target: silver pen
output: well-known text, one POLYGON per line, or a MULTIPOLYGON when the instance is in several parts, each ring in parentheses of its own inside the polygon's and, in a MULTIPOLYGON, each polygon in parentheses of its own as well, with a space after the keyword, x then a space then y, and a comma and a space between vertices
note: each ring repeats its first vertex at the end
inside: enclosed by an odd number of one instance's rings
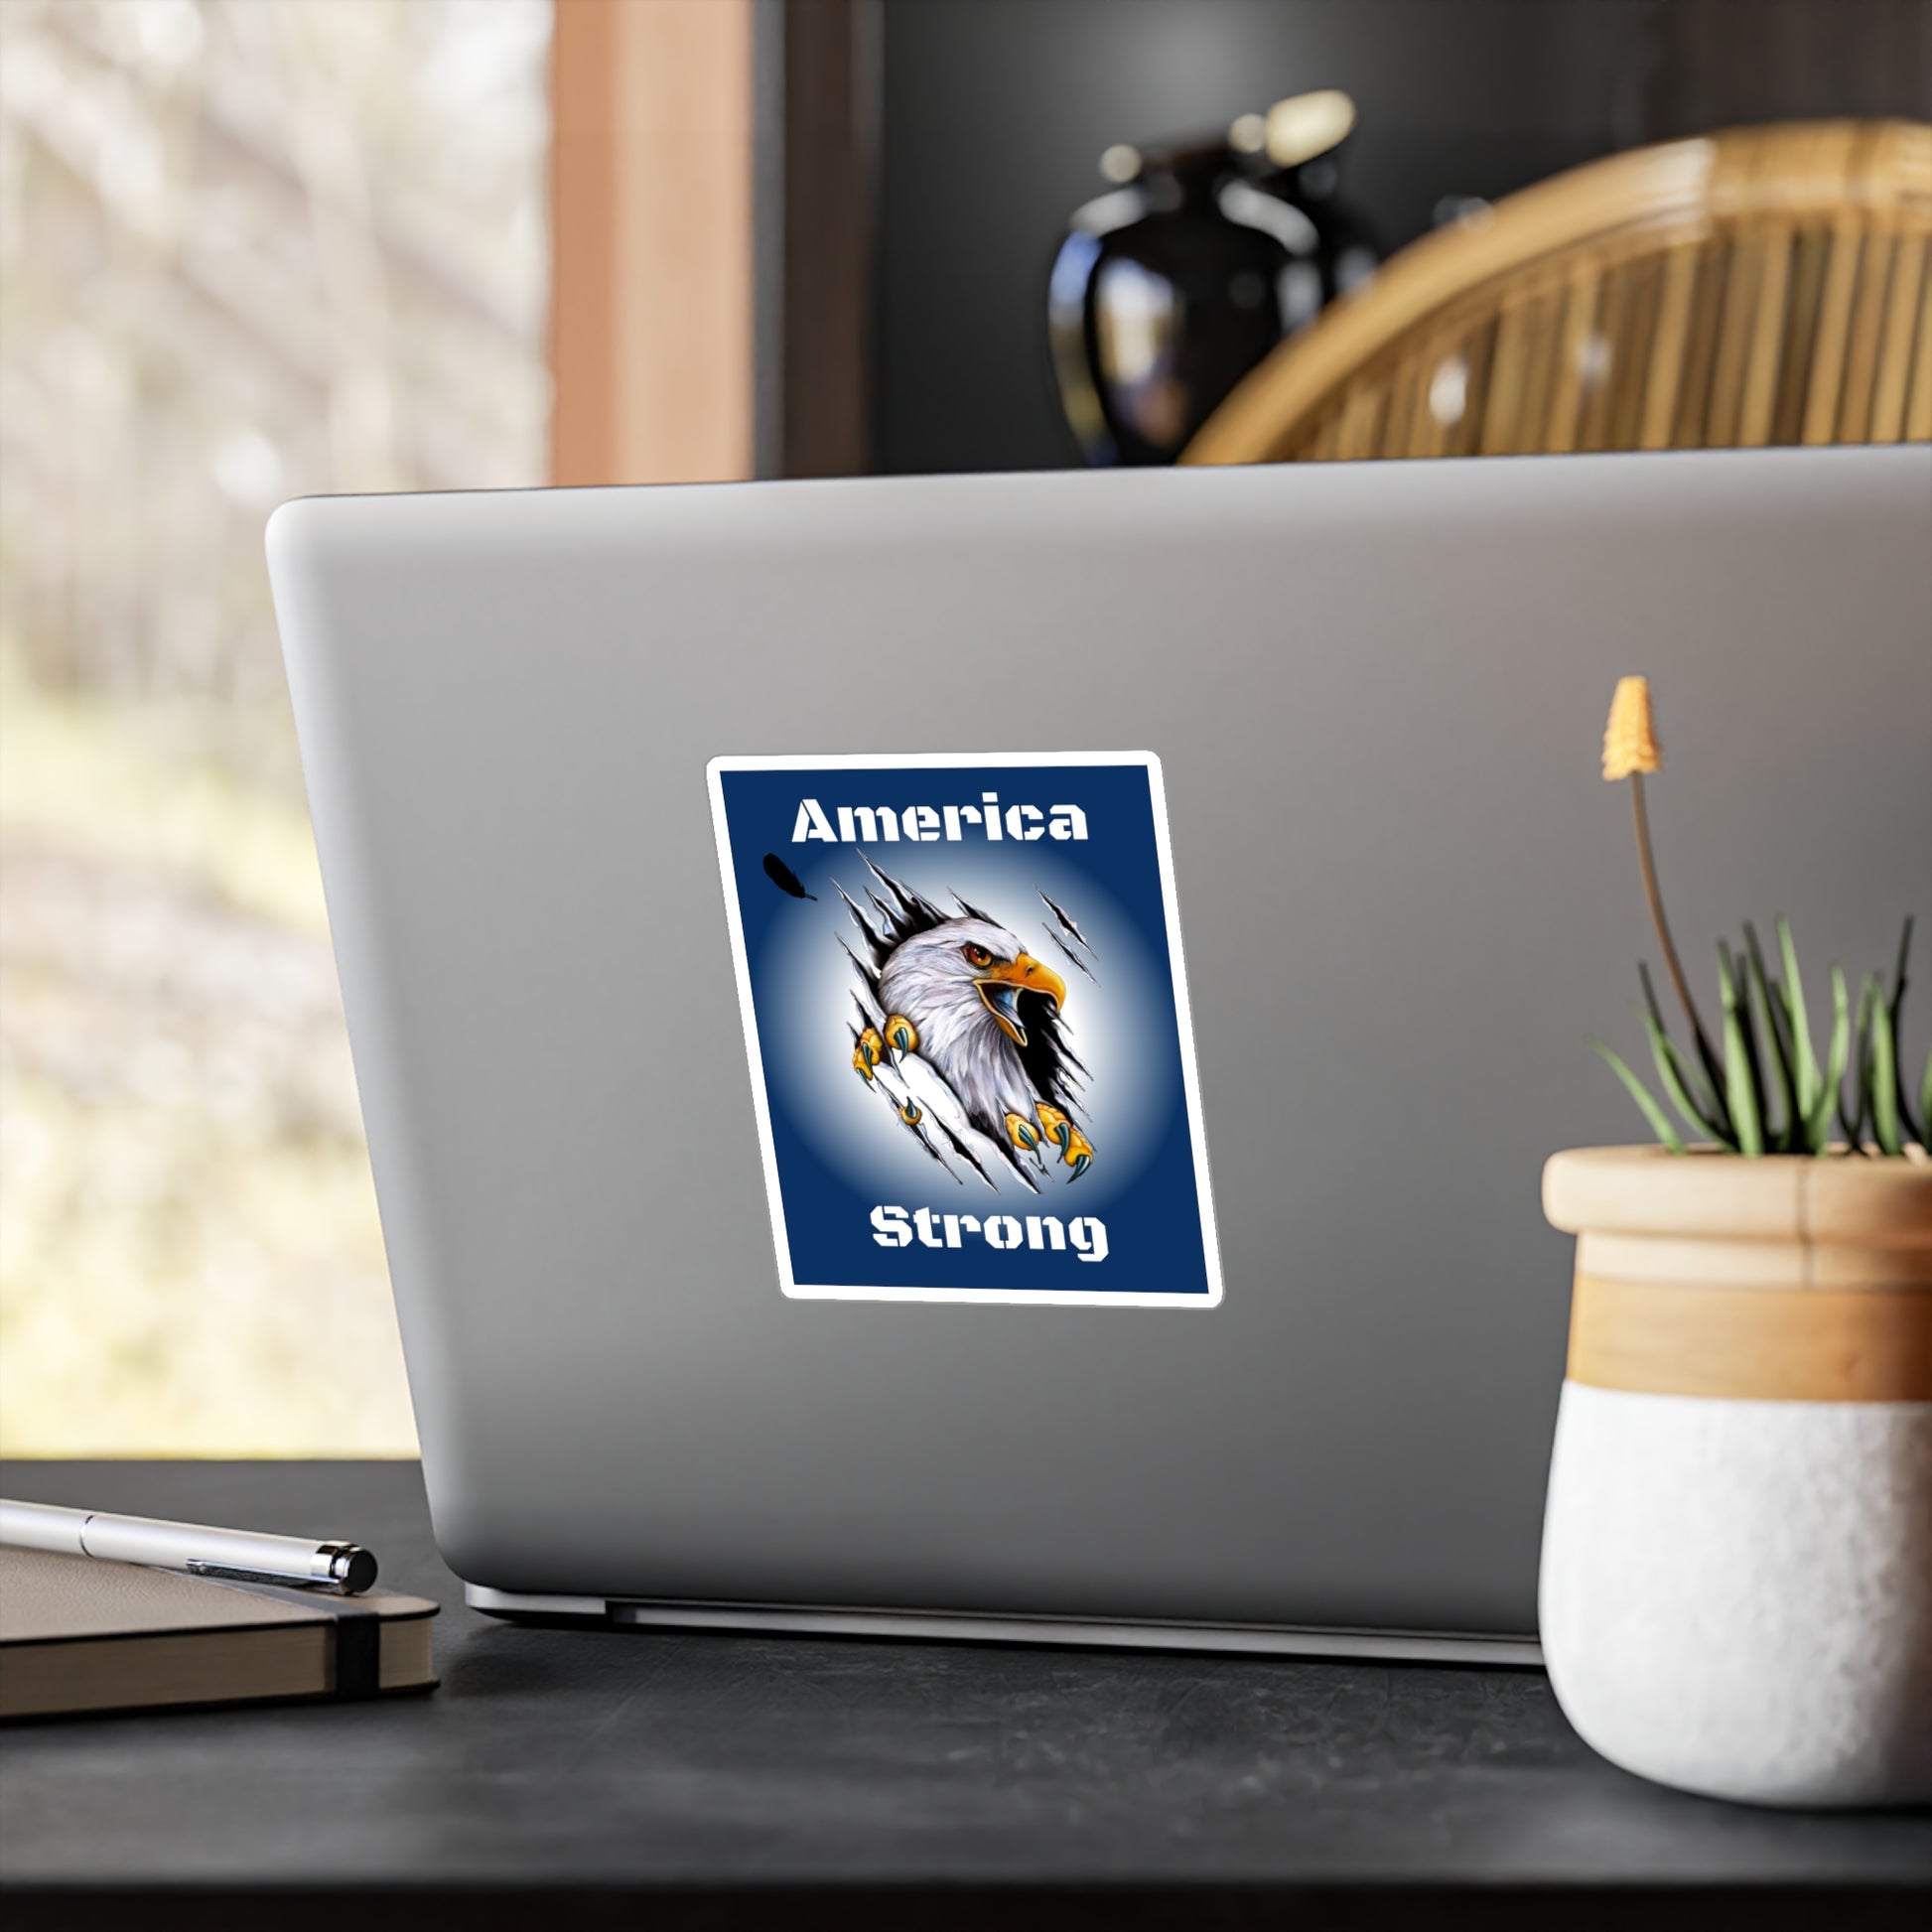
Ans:
POLYGON ((315 1542, 304 1539, 0 1499, 0 1544, 182 1571, 208 1578, 332 1588, 349 1595, 366 1591, 375 1581, 378 1566, 372 1553, 348 1542, 315 1542))

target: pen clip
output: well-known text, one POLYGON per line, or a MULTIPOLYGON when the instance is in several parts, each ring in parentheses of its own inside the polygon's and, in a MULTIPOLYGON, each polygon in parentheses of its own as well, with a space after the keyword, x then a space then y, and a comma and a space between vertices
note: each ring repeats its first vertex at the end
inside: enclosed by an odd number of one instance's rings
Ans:
POLYGON ((289 1587, 341 1591, 341 1585, 330 1579, 314 1580, 288 1574, 215 1563, 198 1559, 190 1559, 183 1565, 188 1574, 211 1580, 289 1587))

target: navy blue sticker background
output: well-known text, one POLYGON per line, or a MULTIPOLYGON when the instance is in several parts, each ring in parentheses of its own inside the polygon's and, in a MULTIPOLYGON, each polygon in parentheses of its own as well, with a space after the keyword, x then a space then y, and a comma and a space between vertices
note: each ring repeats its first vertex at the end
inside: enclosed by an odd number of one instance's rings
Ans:
POLYGON ((1143 764, 994 765, 721 769, 722 793, 794 1284, 800 1289, 928 1290, 1207 1299, 1212 1294, 1161 880, 1151 773, 1143 764), (870 880, 859 852, 939 904, 956 891, 1001 921, 1065 979, 1071 1044, 1094 1072, 1095 1109, 1080 1118, 1096 1149, 1092 1170, 1068 1182, 1056 1166, 1037 1199, 1005 1185, 997 1195, 971 1173, 958 1182, 916 1151, 882 1106, 863 1112, 863 1084, 850 1065, 853 973, 838 946, 858 935, 834 882, 862 900, 870 880), (791 841, 801 797, 816 797, 836 825, 837 806, 974 803, 991 790, 1005 803, 1076 804, 1086 812, 1086 840, 990 841, 968 824, 961 842, 839 844, 791 841), (1098 1264, 1052 1248, 997 1251, 969 1231, 958 1249, 881 1247, 870 1217, 879 1203, 945 1212, 1102 1218, 1109 1252, 1098 1264), (1097 947, 1097 984, 1051 949, 1038 890, 1065 905, 1097 947), (762 871, 765 854, 776 854, 817 900, 788 897, 762 871))

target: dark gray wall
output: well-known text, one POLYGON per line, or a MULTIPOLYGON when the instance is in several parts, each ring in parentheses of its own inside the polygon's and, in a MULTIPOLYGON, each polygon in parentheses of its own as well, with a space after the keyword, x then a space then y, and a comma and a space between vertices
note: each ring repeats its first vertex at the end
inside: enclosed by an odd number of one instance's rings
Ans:
POLYGON ((878 469, 897 473, 1057 467, 1077 461, 1054 401, 1043 339, 1044 279, 1067 212, 1104 190, 1094 162, 1107 144, 1211 129, 1287 93, 1328 84, 1347 88, 1362 110, 1344 184, 1393 246, 1424 231, 1444 196, 1497 196, 1613 149, 1743 122, 1843 114, 1932 117, 1932 0, 886 0, 884 32, 876 440, 878 469))

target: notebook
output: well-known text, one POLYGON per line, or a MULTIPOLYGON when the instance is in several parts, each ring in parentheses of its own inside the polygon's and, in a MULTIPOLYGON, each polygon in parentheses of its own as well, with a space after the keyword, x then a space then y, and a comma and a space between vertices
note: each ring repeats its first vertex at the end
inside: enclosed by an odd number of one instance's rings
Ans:
POLYGON ((267 1586, 219 1584, 172 1572, 13 1547, 0 1547, 0 1720, 276 1700, 361 1698, 434 1688, 430 1626, 439 1606, 419 1597, 386 1592, 350 1597, 267 1586))

